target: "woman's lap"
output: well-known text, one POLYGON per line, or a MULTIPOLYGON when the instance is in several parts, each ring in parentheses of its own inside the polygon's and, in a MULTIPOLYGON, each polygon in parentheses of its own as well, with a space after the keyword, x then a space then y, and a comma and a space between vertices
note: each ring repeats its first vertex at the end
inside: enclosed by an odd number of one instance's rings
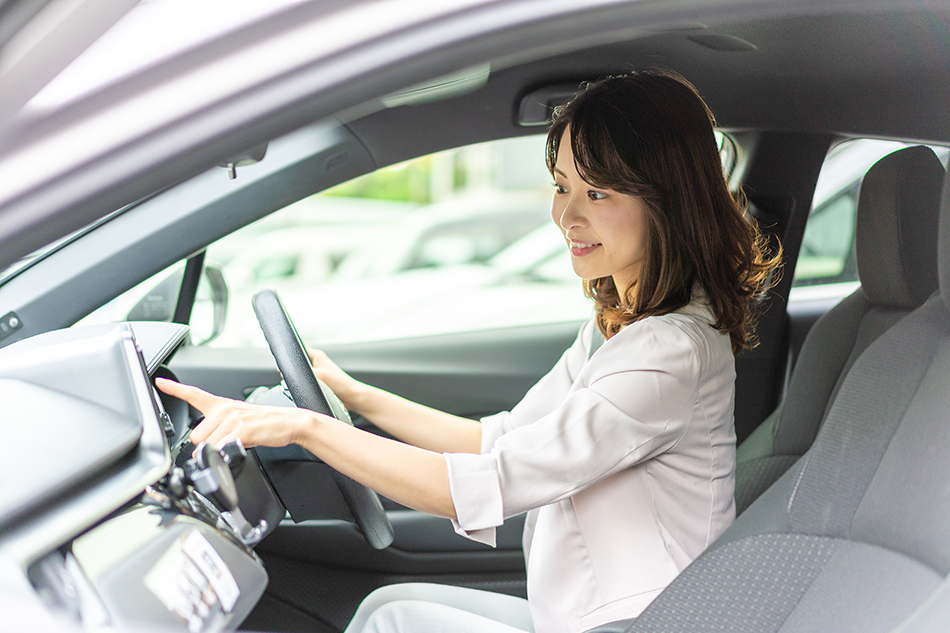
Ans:
POLYGON ((534 632, 527 601, 521 598, 473 589, 424 583, 406 583, 387 586, 373 592, 364 599, 345 633, 403 633, 433 631, 452 633, 509 633, 534 632))

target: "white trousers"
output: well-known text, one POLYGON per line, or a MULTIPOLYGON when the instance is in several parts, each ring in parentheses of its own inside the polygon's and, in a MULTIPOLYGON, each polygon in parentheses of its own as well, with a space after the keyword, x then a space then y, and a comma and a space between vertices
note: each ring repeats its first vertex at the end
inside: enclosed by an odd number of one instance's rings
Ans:
POLYGON ((535 633, 532 622, 527 600, 513 596, 467 588, 426 583, 407 583, 386 586, 374 591, 363 600, 344 633, 535 633))

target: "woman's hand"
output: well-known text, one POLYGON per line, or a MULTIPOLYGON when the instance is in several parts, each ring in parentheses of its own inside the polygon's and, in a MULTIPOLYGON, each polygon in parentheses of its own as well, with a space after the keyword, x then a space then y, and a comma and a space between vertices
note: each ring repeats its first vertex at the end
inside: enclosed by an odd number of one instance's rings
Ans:
MULTIPOLYGON (((203 413, 205 418, 191 433, 192 443, 207 442, 218 448, 239 438, 246 447, 297 444, 314 454, 336 470, 394 500, 410 507, 439 516, 456 518, 451 496, 446 458, 438 453, 424 450, 366 432, 330 417, 304 409, 253 405, 213 395, 198 388, 156 377, 156 387, 167 394, 185 401, 203 413)), ((336 367, 341 376, 352 379, 336 367)))
POLYGON ((322 350, 307 350, 316 376, 326 384, 340 399, 348 410, 364 417, 380 428, 403 442, 437 453, 456 452, 479 453, 481 449, 481 423, 439 411, 404 399, 396 395, 358 381, 339 368, 322 350))
POLYGON ((191 442, 197 446, 200 442, 207 442, 218 448, 239 438, 245 447, 262 446, 280 447, 298 442, 303 430, 316 414, 302 409, 254 405, 214 395, 195 387, 156 377, 155 383, 158 389, 169 395, 187 402, 203 414, 205 419, 190 433, 191 442))
POLYGON ((360 402, 361 394, 365 391, 366 385, 353 378, 336 365, 323 351, 307 349, 316 376, 328 386, 340 399, 346 408, 355 412, 360 412, 360 402))

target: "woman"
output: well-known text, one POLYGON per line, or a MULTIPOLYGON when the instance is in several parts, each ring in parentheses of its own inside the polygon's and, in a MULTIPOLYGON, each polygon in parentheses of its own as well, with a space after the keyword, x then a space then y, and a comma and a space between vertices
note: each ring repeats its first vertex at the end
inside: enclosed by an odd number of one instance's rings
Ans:
POLYGON ((381 589, 366 599, 348 630, 493 630, 582 631, 610 621, 634 617, 732 522, 735 460, 734 409, 734 354, 752 343, 753 303, 763 291, 779 257, 766 258, 760 234, 744 217, 744 205, 728 193, 710 113, 690 83, 671 73, 651 70, 594 82, 556 115, 547 140, 547 164, 556 182, 551 214, 565 236, 575 270, 596 306, 596 315, 554 367, 514 409, 476 422, 435 411, 355 381, 319 352, 313 354, 315 371, 351 409, 406 443, 386 440, 308 411, 255 407, 164 381, 158 385, 169 394, 187 400, 207 416, 191 438, 220 445, 240 437, 247 446, 298 443, 350 477, 405 505, 451 519, 459 534, 494 545, 494 529, 508 517, 528 511, 524 538, 529 601, 471 590, 418 584, 381 589))

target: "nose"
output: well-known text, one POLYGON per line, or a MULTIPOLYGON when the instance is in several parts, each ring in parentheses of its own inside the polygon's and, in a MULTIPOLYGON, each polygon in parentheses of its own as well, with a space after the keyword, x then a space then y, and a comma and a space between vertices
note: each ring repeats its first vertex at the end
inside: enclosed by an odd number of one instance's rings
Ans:
POLYGON ((578 203, 574 200, 574 196, 571 195, 562 200, 555 199, 552 208, 552 214, 555 222, 565 233, 573 228, 577 228, 583 226, 585 222, 583 214, 578 203))

